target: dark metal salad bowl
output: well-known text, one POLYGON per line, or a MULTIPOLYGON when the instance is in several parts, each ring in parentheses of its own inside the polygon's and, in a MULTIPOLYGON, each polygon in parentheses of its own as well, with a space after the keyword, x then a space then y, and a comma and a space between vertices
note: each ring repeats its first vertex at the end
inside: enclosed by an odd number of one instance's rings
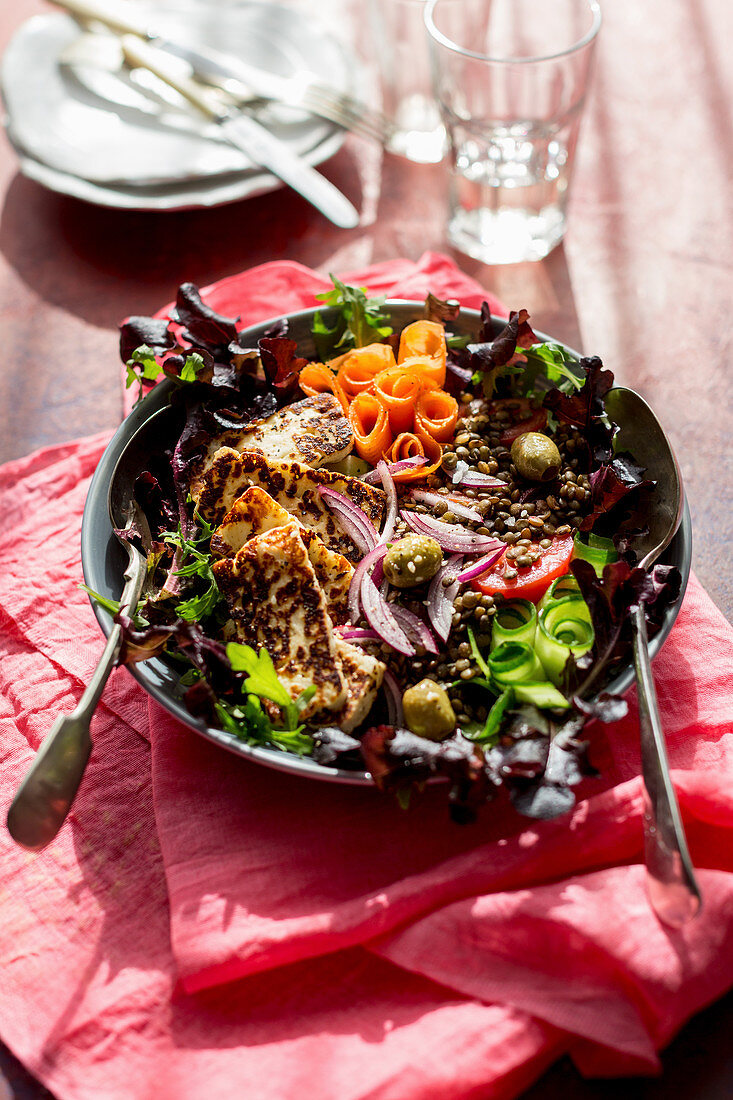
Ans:
MULTIPOLYGON (((139 435, 134 451, 129 450, 130 440, 148 419, 169 403, 174 383, 167 379, 157 385, 123 422, 103 454, 91 483, 83 515, 81 538, 82 563, 86 584, 101 595, 113 600, 118 599, 122 590, 125 555, 112 529, 107 508, 107 495, 112 473, 118 461, 128 451, 131 463, 140 461, 139 435)), ((209 740, 241 756, 279 770, 333 782, 372 786, 368 772, 326 766, 280 750, 246 744, 230 733, 207 725, 190 714, 183 703, 177 670, 165 659, 155 658, 129 667, 130 672, 146 691, 172 715, 209 740)), ((662 647, 675 621, 689 576, 692 546, 690 514, 685 503, 680 526, 660 560, 677 568, 682 578, 680 598, 665 611, 661 627, 649 645, 653 657, 662 647)), ((286 315, 290 336, 297 341, 300 355, 316 355, 311 331, 315 308, 286 315)), ((423 302, 390 301, 385 305, 396 327, 400 328, 423 316, 423 302)), ((626 692, 636 679, 632 660, 603 689, 618 694, 626 692)), ((481 323, 478 311, 463 309, 453 327, 456 332, 475 334, 481 323)), ((243 339, 254 346, 278 318, 244 329, 243 339)), ((151 434, 151 447, 160 453, 174 441, 157 428, 151 434)), ((92 600, 95 614, 106 636, 113 625, 111 616, 92 600)), ((331 310, 319 309, 328 324, 331 310)), ((557 340, 538 332, 539 340, 557 340)), ((570 355, 580 358, 577 352, 566 348, 570 355)))

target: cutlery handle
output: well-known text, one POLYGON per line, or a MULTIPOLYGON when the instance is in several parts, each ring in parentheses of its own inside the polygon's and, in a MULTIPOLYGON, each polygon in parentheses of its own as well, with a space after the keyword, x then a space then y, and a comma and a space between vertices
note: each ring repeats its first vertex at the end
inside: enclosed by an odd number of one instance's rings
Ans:
MULTIPOLYGON (((27 774, 21 783, 8 811, 7 828, 14 840, 23 847, 35 851, 41 850, 55 838, 69 811, 82 779, 91 751, 90 723, 100 697, 118 656, 121 638, 121 627, 114 623, 101 657, 77 706, 72 713, 58 717, 44 740, 27 774)), ((141 591, 146 569, 145 558, 129 545, 130 562, 126 574, 127 580, 121 599, 121 606, 136 606, 141 591)))
POLYGON ((107 3, 102 0, 51 0, 51 2, 62 8, 81 21, 93 21, 101 23, 118 33, 136 35, 143 38, 150 37, 148 30, 142 21, 120 14, 120 9, 125 9, 128 5, 124 3, 107 3))
POLYGON ((649 654, 644 610, 641 602, 632 612, 634 639, 634 659, 637 681, 642 769, 644 788, 644 840, 648 890, 652 906, 660 920, 671 927, 679 927, 697 914, 702 903, 687 845, 677 799, 670 777, 668 760, 649 654))
POLYGON ((205 89, 189 78, 171 70, 168 63, 169 55, 158 47, 130 36, 122 36, 121 41, 124 56, 129 65, 145 68, 171 86, 221 127, 220 133, 255 163, 267 168, 309 201, 336 225, 343 228, 355 228, 359 223, 359 214, 349 200, 328 180, 314 169, 277 137, 269 132, 264 126, 244 113, 235 111, 230 107, 223 108, 211 89, 205 89))
POLYGON ((180 69, 173 58, 173 68, 167 63, 172 59, 165 52, 133 35, 124 35, 120 40, 125 60, 130 67, 146 69, 171 87, 191 103, 207 117, 217 119, 225 114, 218 103, 213 100, 211 94, 190 78, 181 74, 180 69))

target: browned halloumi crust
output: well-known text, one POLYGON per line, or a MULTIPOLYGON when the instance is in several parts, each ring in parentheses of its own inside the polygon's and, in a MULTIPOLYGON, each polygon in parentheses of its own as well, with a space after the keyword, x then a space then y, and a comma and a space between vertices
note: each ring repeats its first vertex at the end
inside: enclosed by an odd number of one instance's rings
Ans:
POLYGON ((220 589, 227 600, 236 639, 257 649, 264 646, 268 651, 281 681, 293 699, 312 683, 317 691, 302 716, 307 717, 323 710, 339 710, 347 700, 346 684, 337 655, 336 640, 326 601, 296 524, 292 523, 264 533, 246 543, 233 558, 224 558, 213 564, 213 571, 220 589))
POLYGON ((196 495, 201 479, 213 461, 217 450, 226 446, 238 451, 257 451, 276 461, 298 461, 315 468, 326 462, 336 462, 347 456, 352 450, 354 443, 353 431, 337 398, 332 393, 320 393, 290 404, 268 417, 251 421, 244 429, 238 431, 230 430, 213 439, 198 466, 191 487, 192 495, 196 495))
POLYGON ((337 622, 345 621, 348 615, 348 593, 354 570, 348 560, 341 554, 327 548, 316 533, 306 528, 259 487, 253 485, 235 501, 211 539, 211 553, 217 557, 232 557, 251 539, 269 530, 296 523, 319 582, 324 591, 332 619, 337 622))
POLYGON ((385 669, 384 663, 355 646, 341 639, 337 639, 336 646, 342 673, 346 682, 347 698, 343 707, 336 717, 337 724, 346 732, 351 732, 365 720, 373 704, 382 681, 385 669))
POLYGON ((319 487, 328 487, 346 496, 362 510, 378 531, 384 509, 384 492, 355 478, 322 469, 313 469, 299 462, 275 462, 256 452, 239 453, 231 448, 222 448, 217 453, 194 495, 199 512, 209 523, 220 523, 235 501, 251 485, 259 486, 305 526, 316 531, 328 548, 342 554, 351 562, 358 561, 361 556, 351 540, 342 530, 318 491, 319 487))

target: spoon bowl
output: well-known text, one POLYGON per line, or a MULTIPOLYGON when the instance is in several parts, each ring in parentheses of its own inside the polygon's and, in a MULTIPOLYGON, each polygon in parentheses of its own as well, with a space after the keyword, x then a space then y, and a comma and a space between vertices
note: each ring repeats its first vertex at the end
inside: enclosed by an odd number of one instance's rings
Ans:
POLYGON ((654 507, 648 518, 648 530, 635 540, 634 547, 639 558, 639 564, 645 568, 651 565, 671 542, 680 525, 684 508, 684 493, 680 469, 670 443, 659 421, 647 403, 634 391, 624 387, 615 387, 606 395, 606 409, 610 418, 620 426, 615 438, 616 451, 630 451, 638 464, 645 468, 647 476, 655 481, 654 507))
MULTIPOLYGON (((672 927, 680 927, 699 912, 701 899, 687 845, 677 799, 670 777, 668 760, 650 661, 644 609, 641 601, 632 611, 634 643, 634 663, 637 685, 644 798, 644 841, 648 891, 651 903, 660 920, 672 927)), ((611 419, 620 426, 614 441, 617 451, 628 450, 655 483, 654 506, 648 518, 648 529, 634 542, 640 566, 649 569, 673 539, 680 525, 684 508, 684 493, 680 469, 669 441, 652 410, 638 394, 624 387, 611 389, 606 398, 606 409, 611 419)))

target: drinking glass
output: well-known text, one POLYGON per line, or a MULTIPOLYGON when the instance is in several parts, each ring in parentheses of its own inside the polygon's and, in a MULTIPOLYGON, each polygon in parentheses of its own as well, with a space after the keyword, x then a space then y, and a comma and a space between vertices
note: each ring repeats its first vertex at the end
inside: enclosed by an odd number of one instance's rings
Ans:
POLYGON ((566 228, 567 205, 579 128, 588 89, 594 48, 601 21, 600 7, 595 0, 428 0, 424 15, 430 43, 434 88, 449 137, 451 174, 448 238, 457 249, 485 263, 511 263, 544 258, 561 240, 566 228))
POLYGON ((426 0, 370 0, 371 33, 382 94, 382 109, 395 126, 394 132, 386 144, 387 150, 419 163, 436 163, 442 160, 446 147, 446 134, 440 110, 433 94, 429 51, 424 19, 426 0))

